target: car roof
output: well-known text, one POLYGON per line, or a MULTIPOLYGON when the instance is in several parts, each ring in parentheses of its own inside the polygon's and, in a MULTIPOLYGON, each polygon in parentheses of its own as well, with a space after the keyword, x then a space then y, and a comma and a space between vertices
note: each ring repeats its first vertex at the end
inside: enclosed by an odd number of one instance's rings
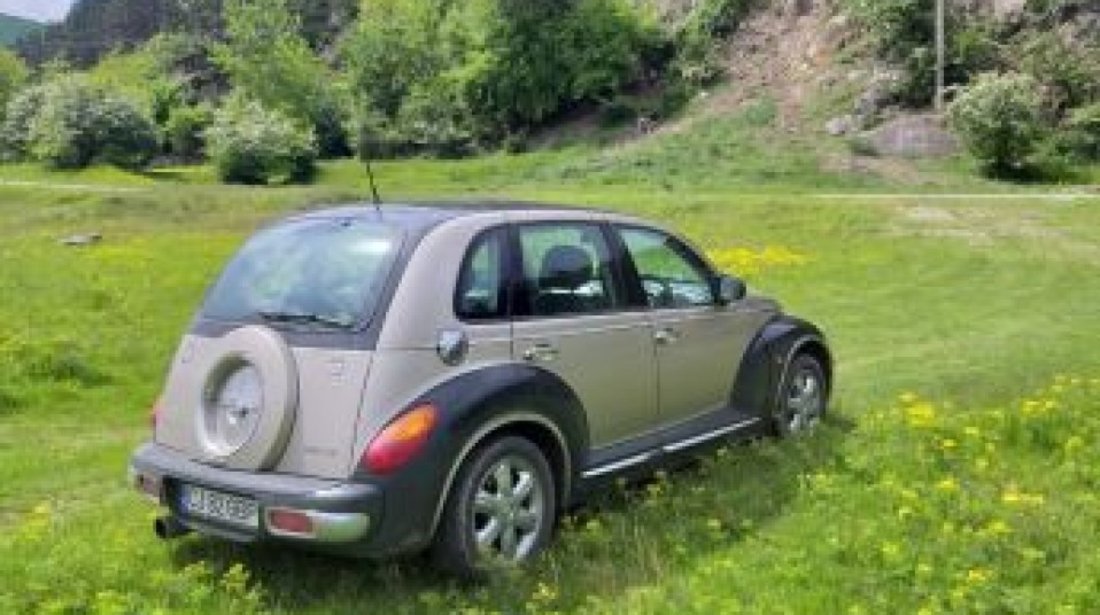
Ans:
POLYGON ((580 214, 583 218, 612 219, 641 223, 645 221, 611 211, 588 207, 552 204, 535 202, 479 200, 475 201, 448 201, 389 203, 376 205, 369 203, 352 204, 302 212, 284 219, 283 222, 331 219, 376 219, 415 231, 425 232, 448 221, 465 217, 500 214, 502 221, 507 214, 519 214, 515 217, 522 219, 524 214, 535 214, 540 219, 559 214, 564 218, 574 218, 580 214))

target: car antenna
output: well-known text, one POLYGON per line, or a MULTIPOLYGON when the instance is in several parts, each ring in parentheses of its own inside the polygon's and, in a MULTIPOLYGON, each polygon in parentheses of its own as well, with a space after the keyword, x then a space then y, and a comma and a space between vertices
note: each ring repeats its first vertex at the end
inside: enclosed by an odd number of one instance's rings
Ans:
POLYGON ((375 209, 380 216, 382 215, 381 206, 381 199, 377 187, 375 177, 372 166, 370 154, 365 145, 363 153, 363 158, 368 178, 372 196, 372 201, 375 209))

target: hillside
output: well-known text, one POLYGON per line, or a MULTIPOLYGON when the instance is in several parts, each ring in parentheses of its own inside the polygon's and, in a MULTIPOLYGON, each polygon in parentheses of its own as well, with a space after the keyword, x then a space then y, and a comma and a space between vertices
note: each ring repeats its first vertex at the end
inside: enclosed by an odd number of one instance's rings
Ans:
POLYGON ((44 26, 40 23, 22 18, 0 13, 0 45, 9 46, 14 44, 27 33, 35 31, 44 26))
MULTIPOLYGON (((112 49, 134 49, 160 32, 184 32, 212 38, 220 37, 224 29, 222 18, 223 0, 77 0, 67 18, 60 23, 48 26, 44 36, 20 45, 21 54, 36 65, 54 58, 64 58, 80 67, 91 66, 112 49)), ((317 49, 327 45, 356 14, 358 3, 354 0, 288 0, 287 4, 302 21, 304 34, 317 49)))

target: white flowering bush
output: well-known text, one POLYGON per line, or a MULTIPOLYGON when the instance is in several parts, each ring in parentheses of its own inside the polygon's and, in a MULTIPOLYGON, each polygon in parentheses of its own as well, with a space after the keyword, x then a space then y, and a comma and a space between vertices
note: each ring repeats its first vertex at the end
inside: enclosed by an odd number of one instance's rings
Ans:
POLYGON ((216 112, 211 126, 205 133, 207 155, 214 164, 222 181, 229 183, 253 184, 291 183, 308 181, 314 175, 317 156, 316 140, 312 130, 298 125, 283 113, 267 109, 258 102, 234 95, 216 112))
POLYGON ((973 85, 964 90, 948 110, 951 124, 967 148, 983 165, 987 173, 1000 177, 1017 177, 1029 173, 1030 158, 1038 149, 1046 133, 1043 115, 1043 102, 1038 82, 1032 76, 1021 74, 999 74, 987 73, 977 78, 973 85))

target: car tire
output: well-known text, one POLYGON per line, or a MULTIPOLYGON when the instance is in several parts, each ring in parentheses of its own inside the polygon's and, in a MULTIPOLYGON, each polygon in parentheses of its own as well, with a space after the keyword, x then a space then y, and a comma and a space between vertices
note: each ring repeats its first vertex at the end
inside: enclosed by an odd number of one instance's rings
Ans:
POLYGON ((818 424, 825 414, 828 399, 829 385, 825 371, 819 359, 808 353, 799 353, 793 357, 786 367, 776 396, 772 418, 775 432, 782 437, 795 435, 810 430, 818 424))
POLYGON ((431 551, 434 564, 443 571, 468 580, 478 580, 495 568, 519 564, 530 559, 544 549, 550 539, 556 519, 557 507, 554 477, 545 455, 536 445, 521 437, 505 436, 474 449, 460 469, 451 488, 431 551))

